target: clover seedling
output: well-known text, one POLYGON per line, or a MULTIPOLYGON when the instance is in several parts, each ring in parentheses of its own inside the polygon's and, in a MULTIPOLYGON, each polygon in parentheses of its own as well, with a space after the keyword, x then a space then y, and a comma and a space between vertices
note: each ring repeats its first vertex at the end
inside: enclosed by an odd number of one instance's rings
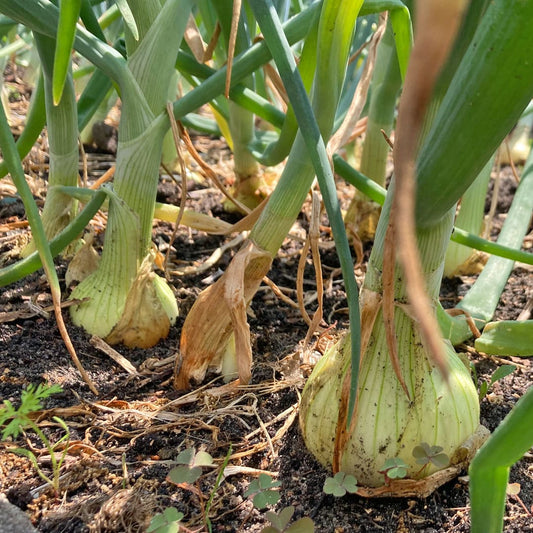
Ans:
POLYGON ((496 382, 500 380, 509 375, 516 370, 516 365, 503 365, 498 367, 492 375, 489 382, 485 381, 481 382, 479 388, 479 400, 482 401, 486 395, 490 387, 496 382))
POLYGON ((179 466, 172 469, 169 473, 169 477, 171 481, 177 484, 185 483, 192 484, 202 475, 202 466, 213 466, 213 459, 211 455, 203 451, 196 453, 193 448, 188 448, 180 453, 176 458, 176 462, 179 466))
POLYGON ((266 518, 270 521, 271 525, 263 529, 261 533, 314 533, 314 523, 310 518, 305 517, 298 520, 289 526, 289 523, 293 516, 295 508, 292 505, 283 509, 278 513, 271 511, 265 513, 266 518))
POLYGON ((168 507, 163 512, 157 514, 153 517, 147 530, 147 533, 178 533, 180 529, 180 522, 183 518, 185 516, 174 507, 168 507))
POLYGON ((412 453, 416 460, 416 462, 424 467, 431 463, 438 468, 443 468, 449 465, 449 457, 444 453, 442 453, 443 448, 440 446, 431 446, 424 442, 414 448, 412 453))
POLYGON ((280 487, 281 483, 277 481, 273 481, 271 477, 267 474, 261 473, 258 478, 252 481, 244 494, 247 497, 253 496, 253 506, 260 510, 265 508, 269 505, 274 505, 279 501, 280 497, 279 493, 273 489, 280 487))
POLYGON ((337 497, 343 497, 347 492, 354 493, 358 490, 356 478, 352 475, 339 472, 334 475, 336 476, 326 478, 323 489, 326 494, 331 494, 337 497))
POLYGON ((408 466, 402 459, 398 458, 391 458, 386 460, 384 465, 380 472, 384 474, 385 478, 385 483, 387 484, 393 479, 400 479, 405 477, 407 473, 408 466))

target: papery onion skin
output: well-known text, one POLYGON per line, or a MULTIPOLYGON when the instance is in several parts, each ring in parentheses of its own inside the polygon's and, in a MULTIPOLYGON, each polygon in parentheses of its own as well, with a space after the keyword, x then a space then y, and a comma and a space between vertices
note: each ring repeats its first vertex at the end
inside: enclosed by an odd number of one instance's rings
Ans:
MULTIPOLYGON (((379 313, 361 365, 355 430, 349 438, 340 462, 340 470, 355 476, 361 486, 380 487, 385 483, 384 475, 379 472, 387 459, 398 457, 408 465, 407 478, 423 478, 439 469, 433 465, 423 466, 417 463, 412 454, 414 448, 423 442, 442 447, 445 454, 451 459, 464 442, 475 433, 479 425, 479 404, 478 395, 468 370, 448 343, 446 347, 449 363, 449 379, 445 381, 436 367, 430 362, 411 318, 402 309, 396 308, 395 318, 401 368, 411 399, 407 398, 395 374, 389 359, 381 313, 379 313)), ((324 466, 331 468, 333 457, 342 383, 349 366, 350 357, 348 335, 327 352, 316 366, 303 391, 300 409, 300 425, 307 447, 324 466)))

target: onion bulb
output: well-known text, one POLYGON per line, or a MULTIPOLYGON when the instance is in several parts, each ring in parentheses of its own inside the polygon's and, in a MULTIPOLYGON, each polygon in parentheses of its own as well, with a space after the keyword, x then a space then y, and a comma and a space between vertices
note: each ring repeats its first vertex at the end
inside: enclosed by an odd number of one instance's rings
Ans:
MULTIPOLYGON (((406 478, 420 479, 440 469, 430 462, 425 466, 416 462, 412 451, 422 443, 441 447, 452 463, 462 444, 475 434, 479 424, 479 402, 477 392, 468 370, 457 355, 450 344, 446 343, 449 366, 449 375, 446 381, 427 354, 413 321, 400 306, 395 309, 395 321, 401 370, 410 398, 406 394, 398 380, 390 362, 381 312, 377 316, 361 363, 355 419, 340 458, 340 471, 354 475, 361 486, 378 487, 386 483, 382 472, 386 459, 401 458, 408 466, 406 478)), ((316 365, 303 391, 300 410, 300 425, 307 447, 325 467, 332 467, 343 380, 350 366, 350 343, 348 334, 329 350, 316 365)))

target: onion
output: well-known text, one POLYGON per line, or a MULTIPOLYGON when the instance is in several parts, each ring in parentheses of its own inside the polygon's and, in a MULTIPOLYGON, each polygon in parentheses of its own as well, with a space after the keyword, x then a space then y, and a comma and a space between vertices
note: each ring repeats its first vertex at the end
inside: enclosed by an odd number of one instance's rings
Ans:
MULTIPOLYGON (((412 319, 398 306, 395 312, 395 318, 401 369, 410 396, 410 400, 400 384, 391 365, 380 311, 377 316, 361 365, 354 427, 348 438, 340 459, 340 471, 354 475, 360 485, 375 487, 385 485, 384 475, 380 473, 387 459, 400 458, 408 465, 407 477, 417 479, 427 476, 440 468, 430 462, 425 467, 418 464, 412 451, 422 443, 441 447, 452 462, 461 445, 476 433, 479 425, 479 402, 477 392, 468 370, 448 342, 446 348, 449 364, 449 374, 447 382, 429 358, 412 319)), ((309 449, 325 467, 332 467, 342 386, 350 361, 349 333, 327 352, 317 364, 304 389, 300 409, 300 423, 305 442, 309 449)))

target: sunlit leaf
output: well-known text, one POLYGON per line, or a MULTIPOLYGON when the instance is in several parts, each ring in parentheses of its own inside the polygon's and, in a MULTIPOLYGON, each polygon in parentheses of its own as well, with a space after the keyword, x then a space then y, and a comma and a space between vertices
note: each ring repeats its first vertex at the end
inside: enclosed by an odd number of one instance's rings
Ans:
POLYGON ((76 28, 76 24, 80 13, 81 0, 61 0, 59 7, 59 20, 57 30, 53 74, 53 96, 54 106, 60 102, 63 90, 70 66, 70 61, 76 28))

